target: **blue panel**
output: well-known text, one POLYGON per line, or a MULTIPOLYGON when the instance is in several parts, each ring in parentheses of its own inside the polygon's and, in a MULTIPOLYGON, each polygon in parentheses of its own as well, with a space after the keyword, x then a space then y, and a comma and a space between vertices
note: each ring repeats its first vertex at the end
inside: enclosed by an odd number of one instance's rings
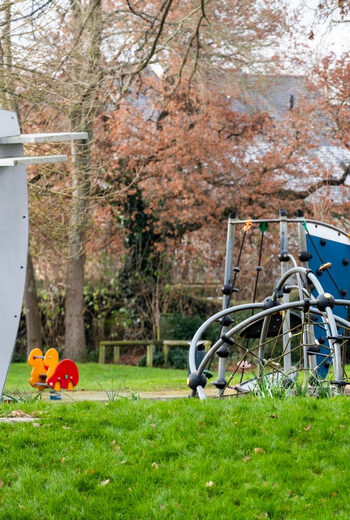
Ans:
MULTIPOLYGON (((310 236, 306 233, 307 247, 308 251, 313 255, 309 263, 309 267, 319 278, 319 280, 325 292, 332 294, 335 298, 350 299, 350 241, 342 235, 320 225, 311 227, 308 223, 308 227, 310 236), (332 266, 327 270, 321 273, 317 273, 318 269, 323 264, 331 261, 332 266), (342 290, 347 292, 342 294, 342 290)), ((326 338, 326 332, 320 327, 315 326, 315 335, 319 342, 325 341, 324 346, 321 346, 320 353, 329 355, 329 344, 326 338)), ((327 359, 318 370, 319 376, 323 379, 327 376, 331 360, 327 359)), ((334 313, 340 317, 348 319, 348 311, 347 307, 339 306, 334 307, 334 313)), ((326 358, 322 356, 317 356, 317 364, 321 363, 326 358)), ((317 296, 316 291, 312 295, 317 296)), ((320 324, 322 324, 320 317, 319 319, 320 324)), ((339 330, 340 335, 343 332, 339 330)))

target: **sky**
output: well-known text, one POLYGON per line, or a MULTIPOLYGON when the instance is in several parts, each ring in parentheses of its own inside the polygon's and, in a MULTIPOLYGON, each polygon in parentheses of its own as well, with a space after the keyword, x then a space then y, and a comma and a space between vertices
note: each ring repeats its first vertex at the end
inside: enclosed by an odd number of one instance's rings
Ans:
POLYGON ((335 15, 332 22, 331 20, 318 21, 315 15, 320 0, 291 0, 290 4, 291 8, 302 8, 302 18, 306 26, 312 30, 315 36, 313 40, 308 42, 317 56, 321 57, 332 52, 339 55, 345 52, 349 53, 350 57, 350 22, 340 23, 336 23, 340 16, 335 15))

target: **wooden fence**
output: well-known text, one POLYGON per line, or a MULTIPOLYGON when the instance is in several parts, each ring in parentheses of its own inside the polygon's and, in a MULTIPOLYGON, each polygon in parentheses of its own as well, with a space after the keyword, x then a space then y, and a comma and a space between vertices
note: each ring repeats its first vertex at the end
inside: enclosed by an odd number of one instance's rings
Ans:
MULTIPOLYGON (((146 367, 152 367, 155 348, 157 346, 162 346, 164 355, 164 367, 167 368, 170 348, 178 346, 185 346, 189 347, 191 341, 183 340, 163 340, 159 341, 151 340, 119 340, 115 341, 103 341, 99 342, 99 363, 104 364, 106 359, 106 348, 113 348, 113 363, 119 364, 120 360, 121 348, 137 346, 146 346, 146 367)), ((210 349, 211 345, 210 341, 204 341, 204 347, 207 352, 210 349)))

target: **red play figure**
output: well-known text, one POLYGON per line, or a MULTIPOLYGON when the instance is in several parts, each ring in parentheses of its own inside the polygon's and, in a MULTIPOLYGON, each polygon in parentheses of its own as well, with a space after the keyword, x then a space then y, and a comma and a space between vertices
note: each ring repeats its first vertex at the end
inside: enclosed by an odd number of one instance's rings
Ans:
POLYGON ((60 392, 61 388, 71 390, 78 384, 79 380, 79 373, 77 365, 73 361, 69 359, 65 359, 58 363, 54 372, 53 375, 46 380, 47 385, 54 390, 60 392))

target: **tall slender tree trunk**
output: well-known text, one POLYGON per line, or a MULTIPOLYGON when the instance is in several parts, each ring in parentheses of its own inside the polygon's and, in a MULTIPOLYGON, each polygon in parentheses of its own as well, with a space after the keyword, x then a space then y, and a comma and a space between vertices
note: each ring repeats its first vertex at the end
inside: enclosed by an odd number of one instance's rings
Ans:
POLYGON ((72 184, 73 188, 72 197, 72 204, 69 233, 68 254, 66 289, 65 312, 65 354, 75 360, 79 360, 84 356, 86 345, 84 322, 84 271, 86 255, 86 230, 88 218, 88 203, 90 192, 89 165, 90 159, 90 146, 88 142, 72 142, 72 149, 73 161, 72 184))
POLYGON ((25 312, 27 335, 27 354, 35 347, 41 348, 43 343, 42 336, 42 328, 41 319, 38 302, 37 293, 35 274, 31 255, 28 251, 24 300, 25 306, 25 312))
MULTIPOLYGON (((84 355, 86 348, 84 321, 84 273, 86 254, 86 236, 89 223, 89 200, 91 193, 90 166, 91 148, 90 141, 72 142, 73 169, 72 174, 72 200, 69 233, 65 312, 65 354, 75 360, 80 360, 84 355)), ((70 123, 72 131, 88 131, 91 137, 93 128, 93 120, 96 112, 97 100, 101 79, 101 70, 100 66, 101 56, 102 20, 102 0, 90 0, 87 5, 80 0, 72 0, 71 5, 73 16, 77 29, 86 27, 86 31, 76 47, 76 51, 83 60, 80 68, 75 68, 72 73, 76 89, 70 113, 70 123)))

